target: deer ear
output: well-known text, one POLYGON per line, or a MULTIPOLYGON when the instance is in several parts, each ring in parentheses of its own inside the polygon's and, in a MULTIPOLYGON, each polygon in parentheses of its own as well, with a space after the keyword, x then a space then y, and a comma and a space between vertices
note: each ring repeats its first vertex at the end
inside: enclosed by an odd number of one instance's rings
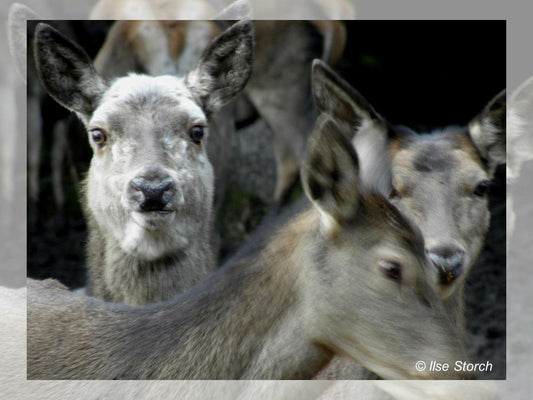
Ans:
POLYGON ((187 75, 186 84, 207 114, 212 114, 235 97, 245 86, 251 74, 252 68, 253 42, 253 24, 249 21, 242 21, 233 25, 212 41, 202 55, 196 68, 187 75))
POLYGON ((506 157, 506 96, 505 89, 489 102, 482 112, 469 124, 469 133, 473 142, 480 154, 487 162, 489 175, 493 175, 495 170, 498 165, 505 163, 506 157))
POLYGON ((366 123, 382 121, 382 117, 378 114, 362 95, 337 74, 325 63, 321 60, 315 59, 312 65, 312 91, 317 114, 324 113, 331 115, 336 121, 344 123, 350 127, 354 133, 362 126, 366 123))
POLYGON ((351 139, 359 157, 362 181, 385 195, 389 193, 391 188, 391 170, 388 150, 390 140, 400 136, 399 130, 391 128, 389 124, 377 113, 364 97, 323 62, 319 60, 314 60, 312 68, 312 87, 315 105, 318 113, 324 113, 331 116, 346 136, 351 139))
POLYGON ((314 131, 309 140, 305 157, 303 161, 301 172, 302 183, 307 196, 321 213, 323 218, 323 225, 329 231, 337 225, 352 220, 357 211, 359 196, 358 161, 357 156, 350 142, 342 133, 339 127, 332 118, 325 114, 321 114, 317 120, 314 131))
POLYGON ((107 87, 105 81, 96 72, 89 57, 82 48, 65 37, 49 25, 40 22, 36 28, 34 44, 34 50, 38 75, 45 88, 52 97, 66 108, 77 113, 86 122, 97 106, 100 99, 107 87))

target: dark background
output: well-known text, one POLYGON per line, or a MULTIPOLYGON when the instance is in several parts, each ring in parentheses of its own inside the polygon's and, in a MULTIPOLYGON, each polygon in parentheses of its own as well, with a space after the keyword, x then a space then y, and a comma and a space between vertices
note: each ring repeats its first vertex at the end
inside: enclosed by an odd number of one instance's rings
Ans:
POLYGON ((466 124, 492 97, 505 88, 506 70, 505 21, 357 21, 348 24, 348 39, 343 61, 337 69, 374 107, 380 113, 392 123, 400 123, 421 130, 453 124, 466 124))
MULTIPOLYGON (((346 24, 348 36, 344 56, 335 69, 367 99, 379 113, 394 124, 404 124, 420 132, 425 132, 449 125, 464 125, 480 112, 488 101, 505 87, 505 64, 506 60, 505 37, 505 21, 353 21, 346 24)), ((80 208, 78 191, 69 178, 73 169, 81 179, 87 168, 91 153, 84 133, 76 119, 47 96, 42 100, 43 128, 42 162, 40 172, 41 191, 39 201, 35 204, 28 202, 28 275, 35 278, 56 277, 72 288, 84 285, 84 245, 86 238, 85 226, 80 208), (50 162, 53 123, 60 118, 69 118, 72 129, 68 137, 71 164, 65 166, 64 178, 67 203, 59 210, 53 199, 50 162)), ((467 316, 469 336, 468 343, 473 361, 491 360, 495 365, 494 372, 487 377, 494 379, 505 378, 505 173, 502 167, 498 172, 490 196, 492 221, 485 248, 470 276, 466 286, 467 316)), ((91 56, 95 55, 104 39, 110 22, 75 21, 59 23, 60 29, 81 45, 91 56)), ((250 231, 257 224, 249 224, 250 231)), ((28 80, 33 79, 29 71, 28 80)))

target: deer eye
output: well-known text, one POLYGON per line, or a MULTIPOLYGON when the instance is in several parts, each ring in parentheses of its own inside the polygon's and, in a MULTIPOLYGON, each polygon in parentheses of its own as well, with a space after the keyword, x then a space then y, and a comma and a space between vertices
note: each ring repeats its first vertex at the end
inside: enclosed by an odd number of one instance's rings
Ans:
POLYGON ((485 196, 488 192, 490 187, 490 181, 486 180, 482 180, 484 181, 479 182, 476 187, 474 191, 474 194, 477 196, 481 197, 485 196))
POLYGON ((204 136, 205 132, 205 130, 204 126, 200 125, 194 125, 191 130, 189 134, 191 139, 194 143, 199 144, 204 136))
POLYGON ((394 187, 393 186, 389 193, 388 198, 391 199, 399 198, 400 196, 398 190, 394 187))
POLYGON ((400 282, 401 282, 402 277, 401 270, 401 266, 399 263, 392 261, 383 261, 383 260, 378 262, 378 266, 381 272, 388 278, 395 281, 400 282))
POLYGON ((90 132, 91 138, 94 143, 99 147, 102 147, 105 143, 107 139, 105 132, 101 129, 97 128, 99 129, 91 129, 90 132))

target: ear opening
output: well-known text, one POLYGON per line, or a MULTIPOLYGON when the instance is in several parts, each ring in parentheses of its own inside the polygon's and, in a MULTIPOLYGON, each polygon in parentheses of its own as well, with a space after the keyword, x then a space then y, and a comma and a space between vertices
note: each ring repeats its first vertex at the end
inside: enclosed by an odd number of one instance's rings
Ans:
POLYGON ((389 151, 389 142, 404 135, 403 131, 395 129, 373 109, 363 96, 337 74, 326 64, 319 60, 314 60, 312 70, 312 85, 315 104, 318 112, 322 112, 331 116, 343 132, 351 141, 356 150, 359 160, 361 172, 361 182, 386 195, 390 192, 391 184, 391 171, 389 151))
POLYGON ((53 98, 66 108, 77 113, 83 118, 87 119, 92 114, 107 86, 104 80, 96 72, 89 57, 82 48, 68 39, 49 25, 40 22, 36 27, 34 45, 35 62, 39 77, 44 87, 53 98))
POLYGON ((314 131, 309 140, 307 150, 302 164, 301 175, 302 183, 307 196, 321 213, 323 225, 329 231, 335 226, 352 220, 357 212, 359 198, 358 159, 352 145, 342 133, 339 127, 331 117, 322 113, 317 120, 314 131))
POLYGON ((497 166, 506 162, 506 92, 503 90, 491 100, 479 115, 469 125, 469 133, 473 142, 483 159, 487 162, 488 172, 492 176, 497 166))
POLYGON ((252 72, 253 44, 253 24, 249 21, 242 21, 235 24, 213 40, 204 52, 196 68, 187 75, 186 84, 197 99, 207 115, 215 112, 234 98, 245 86, 252 72))
POLYGON ((372 122, 382 121, 382 119, 379 115, 361 94, 357 91, 330 68, 327 64, 320 60, 314 59, 312 66, 312 91, 316 109, 318 114, 323 112, 329 114, 337 120, 346 123, 355 131, 363 125, 365 121, 372 122))

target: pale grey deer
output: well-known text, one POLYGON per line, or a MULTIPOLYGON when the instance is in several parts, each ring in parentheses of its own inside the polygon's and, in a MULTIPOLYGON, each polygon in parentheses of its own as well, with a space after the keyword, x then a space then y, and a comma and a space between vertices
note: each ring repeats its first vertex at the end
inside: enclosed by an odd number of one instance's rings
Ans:
MULTIPOLYGON (((337 21, 254 21, 256 44, 255 42, 253 74, 244 90, 248 102, 266 122, 271 130, 277 177, 275 192, 272 197, 282 204, 298 178, 299 164, 302 158, 307 136, 312 129, 315 117, 311 94, 311 77, 310 62, 319 56, 333 65, 338 61, 344 49, 346 34, 344 26, 337 21)), ((128 71, 141 71, 149 74, 176 73, 189 70, 203 50, 225 22, 219 21, 185 21, 126 20, 115 22, 110 29, 105 41, 95 60, 97 70, 108 76, 116 76, 128 71)), ((213 149, 211 154, 217 175, 217 190, 222 197, 226 175, 228 155, 233 135, 230 118, 246 119, 246 115, 238 117, 236 110, 226 110, 225 115, 219 115, 216 122, 221 128, 220 145, 213 149)), ((178 2, 170 2, 164 6, 175 5, 178 13, 178 2)))
MULTIPOLYGON (((414 222, 419 226, 423 234, 428 255, 432 262, 435 284, 456 324, 464 330, 464 287, 466 278, 481 250, 488 230, 490 217, 487 194, 496 167, 505 162, 505 92, 499 93, 467 127, 452 127, 425 135, 419 135, 407 128, 393 126, 374 110, 364 97, 324 63, 316 59, 313 65, 313 93, 317 110, 331 115, 349 136, 361 160, 362 179, 369 181, 414 222)), ((337 377, 349 378, 362 373, 359 368, 336 359, 332 365, 320 374, 318 378, 337 377)))
POLYGON ((448 312, 430 282, 428 272, 430 260, 425 255, 422 234, 384 196, 369 190, 360 182, 357 156, 350 142, 328 116, 323 115, 318 120, 304 159, 301 175, 306 194, 313 204, 272 233, 249 254, 223 267, 190 291, 161 304, 139 307, 106 303, 94 298, 73 295, 53 281, 39 282, 29 280, 28 288, 28 378, 33 379, 300 379, 313 377, 337 353, 348 355, 385 378, 464 378, 468 375, 452 370, 444 373, 416 372, 416 360, 438 360, 451 363, 465 358, 461 332, 449 319, 448 312))
POLYGON ((89 293, 105 300, 135 304, 143 304, 164 300, 192 286, 215 267, 215 255, 211 245, 211 234, 213 222, 212 208, 214 187, 213 170, 206 153, 210 117, 243 89, 251 73, 253 42, 253 27, 249 21, 236 24, 217 37, 208 45, 195 68, 184 76, 165 75, 156 77, 133 74, 109 81, 100 76, 83 50, 46 24, 39 24, 36 30, 35 45, 36 64, 40 79, 51 96, 61 104, 78 115, 86 127, 89 141, 94 153, 84 187, 86 216, 89 228, 88 262, 89 266, 89 293))
MULTIPOLYGON (((338 23, 326 21, 255 21, 256 45, 253 74, 249 83, 244 89, 251 99, 255 99, 261 111, 284 132, 280 137, 284 147, 297 142, 298 154, 302 153, 305 138, 315 119, 310 92, 310 63, 313 57, 319 55, 321 50, 312 45, 331 30, 335 32, 333 36, 343 36, 343 31, 338 31, 338 23)), ((221 29, 214 21, 149 21, 130 20, 114 22, 93 64, 99 75, 109 79, 123 75, 129 70, 156 76, 162 74, 180 75, 194 68, 205 49, 221 29)), ((228 163, 235 126, 231 105, 210 116, 209 126, 210 136, 205 148, 215 174, 215 218, 225 189, 225 183, 230 173, 228 163)), ((191 286, 195 282, 188 279, 187 271, 183 270, 181 275, 160 275, 169 282, 160 288, 165 292, 159 295, 151 294, 153 301, 160 300, 191 286), (187 278, 181 282, 173 282, 183 277, 187 278), (179 289, 172 294, 172 287, 179 289)), ((112 293, 116 290, 108 285, 109 292, 102 298, 129 303, 139 295, 139 289, 144 287, 138 277, 129 287, 118 283, 112 287, 120 288, 119 293, 112 293)), ((120 282, 131 279, 126 277, 133 271, 122 264, 115 264, 114 279, 120 282)), ((340 40, 327 47, 327 58, 331 60, 339 57, 344 42, 340 40)), ((92 286, 102 286, 97 281, 110 280, 105 274, 91 272, 92 286)), ((186 257, 190 257, 190 268, 194 268, 192 260, 198 264, 205 260, 190 252, 186 257)), ((292 164, 290 182, 294 181, 299 161, 292 164)), ((217 252, 217 236, 211 243, 212 254, 217 252)), ((288 188, 289 181, 284 181, 283 187, 288 188)), ((155 289, 154 285, 145 284, 147 288, 155 289)), ((92 265, 99 261, 92 256, 92 265)))

